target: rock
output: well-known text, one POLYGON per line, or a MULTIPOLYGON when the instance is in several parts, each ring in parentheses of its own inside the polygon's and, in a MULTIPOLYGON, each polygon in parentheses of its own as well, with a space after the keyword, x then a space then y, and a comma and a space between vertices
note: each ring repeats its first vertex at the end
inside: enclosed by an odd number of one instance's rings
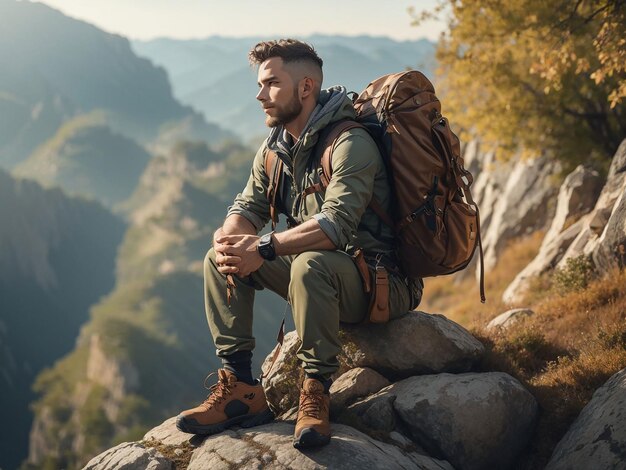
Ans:
POLYGON ((144 440, 148 441, 153 440, 159 441, 163 444, 168 445, 178 446, 190 441, 191 435, 180 431, 176 428, 176 417, 172 417, 160 425, 147 432, 144 436, 144 440))
POLYGON ((597 271, 601 273, 607 273, 616 268, 623 269, 626 263, 626 190, 618 198, 615 203, 610 217, 599 240, 597 245, 592 253, 592 259, 597 271))
POLYGON ((277 422, 247 430, 235 430, 208 437, 193 454, 188 470, 221 469, 296 469, 300 470, 317 469, 340 469, 391 468, 453 470, 449 463, 411 452, 403 451, 396 446, 378 441, 348 426, 337 424, 332 425, 332 436, 330 444, 318 449, 302 451, 292 448, 293 425, 277 422))
POLYGON ((154 448, 146 448, 138 442, 131 443, 125 442, 100 454, 89 461, 83 470, 169 470, 174 468, 173 463, 162 455, 154 448))
POLYGON ((606 181, 594 208, 580 233, 570 246, 557 265, 558 269, 566 267, 568 259, 583 255, 591 257, 597 270, 601 273, 605 273, 609 269, 617 264, 614 249, 619 249, 620 241, 626 228, 622 224, 624 219, 622 215, 623 209, 618 208, 623 202, 623 195, 626 190, 626 138, 621 144, 613 158, 606 181), (615 214, 614 223, 605 237, 604 231, 615 214), (601 242, 605 245, 600 247, 601 242))
POLYGON ((558 261, 563 257, 567 250, 577 238, 584 227, 585 219, 581 219, 561 233, 547 244, 542 244, 538 254, 515 278, 505 290, 502 297, 504 303, 512 305, 522 302, 525 295, 530 289, 532 279, 554 268, 558 261))
MULTIPOLYGON (((269 377, 265 379, 263 384, 267 400, 270 406, 277 415, 283 413, 298 404, 301 373, 301 369, 296 354, 301 342, 294 330, 286 334, 281 348, 269 377)), ((276 346, 272 352, 266 358, 262 366, 264 373, 268 372, 274 355, 278 346, 276 346)))
POLYGON ((552 201, 556 193, 556 189, 551 182, 551 177, 558 172, 558 164, 551 161, 546 157, 539 157, 532 159, 520 160, 514 163, 511 170, 506 173, 506 180, 489 192, 490 196, 483 199, 477 199, 482 213, 491 212, 487 225, 481 219, 481 229, 485 268, 487 272, 494 267, 502 250, 511 239, 527 234, 547 226, 552 219, 555 209, 552 201))
MULTIPOLYGON (((404 378, 415 374, 444 372, 461 372, 469 370, 480 358, 484 351, 484 346, 465 329, 441 315, 433 315, 416 311, 412 311, 386 324, 343 325, 341 330, 342 350, 340 357, 341 367, 336 377, 356 367, 369 368, 390 379, 404 378)), ((264 386, 268 401, 278 416, 298 404, 301 369, 295 356, 300 343, 296 333, 291 331, 285 337, 284 343, 274 367, 274 373, 265 381, 264 386)), ((273 352, 264 362, 263 369, 267 371, 273 352)))
POLYGON ((516 323, 523 318, 526 318, 530 316, 534 315, 534 313, 531 309, 523 308, 518 308, 509 310, 499 315, 490 321, 487 326, 487 330, 505 329, 516 323))
MULTIPOLYGON (((462 154, 464 162, 464 167, 471 172, 474 178, 478 177, 486 163, 490 161, 489 155, 484 155, 481 151, 480 143, 477 139, 473 139, 462 145, 462 154)), ((492 151, 491 155, 493 155, 492 151)))
POLYGON ((557 208, 549 230, 546 234, 542 246, 550 243, 561 233, 567 221, 581 216, 588 213, 594 208, 601 190, 604 181, 596 171, 580 165, 566 177, 559 190, 557 201, 557 208))
POLYGON ((358 398, 361 398, 376 392, 390 384, 387 379, 372 369, 359 367, 348 371, 340 376, 330 387, 331 403, 331 411, 336 412, 343 408, 346 404, 351 402, 358 398))
POLYGON ((626 368, 614 375, 599 389, 594 393, 592 399, 582 411, 555 449, 546 470, 572 469, 576 468, 585 469, 626 469, 626 368))
POLYGON ((389 433, 391 421, 396 420, 393 429, 406 429, 414 441, 434 456, 448 461, 458 470, 471 469, 511 468, 531 436, 539 408, 532 395, 515 379, 505 373, 468 373, 459 375, 443 374, 409 378, 385 388, 375 395, 353 405, 349 409, 369 425, 379 425, 389 433), (395 415, 392 419, 388 418, 391 413, 395 415))
POLYGON ((510 304, 519 303, 528 290, 531 279, 553 268, 565 253, 582 228, 581 220, 564 230, 566 223, 574 218, 579 218, 592 210, 598 198, 601 188, 602 179, 597 172, 580 165, 567 176, 560 188, 557 200, 557 208, 550 227, 543 240, 539 252, 532 262, 522 271, 518 274, 512 283, 508 286, 503 295, 503 301, 510 304))
POLYGON ((481 358, 485 347, 464 328, 441 315, 412 311, 384 325, 370 324, 344 327, 343 346, 342 350, 347 363, 355 367, 368 367, 391 379, 403 378, 418 374, 445 372, 462 372, 468 370, 481 358))

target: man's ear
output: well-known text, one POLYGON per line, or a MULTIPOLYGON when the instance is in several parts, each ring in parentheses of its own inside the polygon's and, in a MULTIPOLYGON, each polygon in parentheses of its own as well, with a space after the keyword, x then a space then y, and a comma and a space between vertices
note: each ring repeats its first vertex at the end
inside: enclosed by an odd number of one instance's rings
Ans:
POLYGON ((300 85, 300 98, 303 99, 307 98, 309 96, 313 93, 314 89, 314 80, 309 77, 305 77, 301 80, 300 85))

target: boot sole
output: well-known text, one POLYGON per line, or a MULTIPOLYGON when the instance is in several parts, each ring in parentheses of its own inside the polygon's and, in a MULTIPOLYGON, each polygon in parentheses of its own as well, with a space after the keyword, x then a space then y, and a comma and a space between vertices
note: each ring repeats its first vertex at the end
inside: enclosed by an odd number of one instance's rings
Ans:
POLYGON ((301 449, 317 447, 325 445, 329 443, 331 436, 329 435, 323 435, 319 433, 315 430, 311 428, 305 428, 300 434, 299 436, 295 436, 293 440, 293 447, 297 449, 301 449))
POLYGON ((219 433, 233 426, 238 425, 244 428, 248 428, 268 423, 274 420, 274 415, 269 408, 258 414, 243 415, 235 417, 225 421, 211 425, 202 425, 195 423, 181 415, 177 416, 176 425, 177 429, 186 433, 206 435, 210 435, 219 433))

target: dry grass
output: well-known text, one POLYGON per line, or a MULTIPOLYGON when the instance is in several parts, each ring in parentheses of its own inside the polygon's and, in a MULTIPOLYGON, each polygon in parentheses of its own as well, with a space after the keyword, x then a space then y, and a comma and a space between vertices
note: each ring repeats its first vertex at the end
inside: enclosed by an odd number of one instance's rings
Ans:
POLYGON ((544 468, 555 446, 596 390, 613 374, 626 367, 626 272, 615 272, 604 278, 593 281, 584 289, 563 294, 549 288, 537 304, 531 305, 536 314, 505 331, 488 332, 482 328, 476 328, 472 331, 486 346, 487 352, 482 366, 483 370, 497 370, 507 372, 520 380, 538 400, 541 412, 536 432, 524 460, 517 465, 519 469, 544 468))
POLYGON ((480 370, 506 372, 520 380, 536 398, 540 406, 540 418, 532 440, 517 468, 525 470, 544 468, 554 448, 596 390, 613 374, 626 367, 626 272, 615 271, 601 279, 589 277, 582 260, 572 264, 569 272, 550 273, 533 280, 531 287, 522 304, 536 313, 504 331, 488 331, 484 328, 488 321, 509 308, 499 300, 503 292, 516 275, 532 260, 538 251, 543 234, 538 233, 511 244, 500 257, 498 264, 486 277, 487 304, 480 305, 477 285, 474 275, 426 279, 425 300, 419 309, 435 313, 441 313, 466 327, 485 344, 487 350, 480 370))
POLYGON ((543 238, 544 232, 538 232, 513 243, 507 247, 499 258, 498 263, 494 269, 485 274, 485 289, 487 300, 486 304, 481 304, 480 300, 478 283, 473 269, 464 271, 456 275, 425 279, 424 298, 418 309, 433 313, 442 313, 452 320, 468 328, 474 326, 481 325, 507 308, 500 300, 504 291, 517 275, 537 254, 543 238))

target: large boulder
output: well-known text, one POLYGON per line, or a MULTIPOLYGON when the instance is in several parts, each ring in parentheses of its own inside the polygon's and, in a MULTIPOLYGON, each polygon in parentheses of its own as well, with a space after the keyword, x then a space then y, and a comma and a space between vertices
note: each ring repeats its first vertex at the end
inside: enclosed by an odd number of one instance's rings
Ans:
POLYGON ((153 446, 166 446, 173 456, 187 453, 189 470, 213 469, 217 470, 244 469, 296 469, 300 470, 386 468, 398 468, 432 470, 454 470, 449 463, 420 454, 410 445, 398 446, 378 441, 351 427, 339 424, 332 424, 332 436, 330 444, 322 448, 302 451, 295 449, 292 444, 294 426, 281 421, 249 429, 234 428, 206 438, 182 433, 175 428, 175 419, 170 419, 147 434, 151 437, 143 443, 124 443, 95 457, 85 468, 103 470, 157 470, 173 468, 172 462, 156 451, 153 446), (157 441, 159 435, 164 436, 169 444, 157 441))
POLYGON ((554 450, 552 457, 546 468, 547 470, 574 469, 626 469, 626 368, 614 375, 599 389, 595 392, 591 400, 583 410, 554 450))
POLYGON ((378 441, 348 426, 333 423, 331 443, 319 449, 304 451, 296 450, 292 445, 293 433, 293 425, 277 422, 248 430, 233 430, 207 438, 193 454, 188 470, 221 469, 228 470, 233 468, 244 469, 296 469, 300 470, 337 469, 392 468, 407 468, 440 470, 445 469, 454 470, 448 463, 409 451, 404 451, 393 445, 378 441))
POLYGON ((476 199, 481 209, 481 214, 491 214, 481 224, 482 240, 484 255, 485 270, 488 271, 494 267, 501 252, 512 239, 546 227, 552 219, 555 209, 554 199, 557 189, 552 182, 552 178, 559 170, 559 165, 544 156, 531 159, 525 159, 506 164, 510 169, 506 173, 506 183, 494 183, 492 190, 487 190, 491 185, 485 184, 485 199, 476 199))
POLYGON ((482 356, 485 347, 465 329, 442 315, 430 314, 418 311, 412 311, 399 318, 384 324, 346 325, 343 329, 343 354, 347 363, 354 367, 368 367, 391 379, 405 378, 413 375, 446 372, 467 372, 482 356))
POLYGON ((414 441, 431 455, 448 460, 457 470, 472 469, 512 468, 517 458, 530 439, 538 412, 538 406, 534 398, 519 382, 508 374, 492 373, 442 374, 409 378, 391 385, 378 393, 349 407, 350 411, 368 427, 385 432, 400 430, 411 436, 414 441))
MULTIPOLYGON (((395 380, 417 374, 445 372, 467 372, 482 356, 485 347, 464 328, 441 315, 433 315, 417 311, 412 311, 385 324, 343 325, 340 333, 342 344, 342 351, 339 358, 341 366, 335 378, 351 369, 358 367, 372 369, 391 380, 395 380)), ((268 401, 277 413, 284 412, 297 405, 299 392, 300 369, 296 355, 300 342, 295 332, 289 332, 286 337, 273 369, 273 374, 265 381, 264 385, 268 401)), ((268 371, 273 353, 264 361, 263 370, 268 371)))
POLYGON ((543 240, 539 252, 532 262, 523 270, 519 273, 503 294, 503 302, 512 304, 520 302, 528 290, 531 279, 553 268, 564 254, 569 246, 583 227, 581 220, 569 227, 565 225, 574 219, 578 219, 592 210, 598 198, 601 187, 602 179, 597 172, 580 165, 571 173, 567 176, 560 188, 557 200, 556 212, 550 227, 543 240))

